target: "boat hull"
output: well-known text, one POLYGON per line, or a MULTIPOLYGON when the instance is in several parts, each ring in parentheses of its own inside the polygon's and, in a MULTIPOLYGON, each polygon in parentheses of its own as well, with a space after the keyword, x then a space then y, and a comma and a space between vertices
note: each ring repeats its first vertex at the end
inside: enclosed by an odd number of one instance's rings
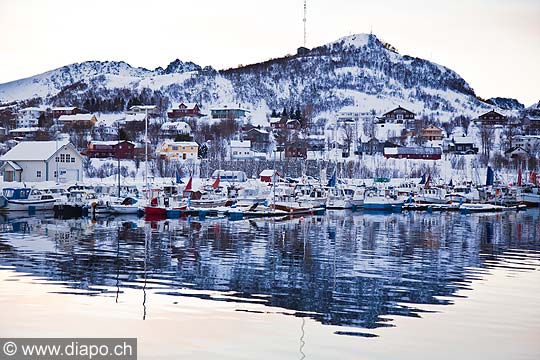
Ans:
POLYGON ((5 204, 0 210, 5 211, 31 211, 29 212, 40 210, 53 210, 54 206, 56 202, 56 199, 44 200, 10 200, 6 199, 5 204))

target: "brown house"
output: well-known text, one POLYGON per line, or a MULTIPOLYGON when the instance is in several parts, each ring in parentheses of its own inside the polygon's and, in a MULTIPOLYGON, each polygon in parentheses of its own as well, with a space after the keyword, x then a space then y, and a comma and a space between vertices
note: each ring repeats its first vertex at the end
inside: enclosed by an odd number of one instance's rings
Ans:
POLYGON ((435 140, 441 140, 443 137, 443 130, 433 125, 431 125, 421 130, 421 136, 425 139, 430 141, 435 140))
POLYGON ((307 157, 307 148, 305 144, 301 142, 293 142, 289 143, 285 143, 285 158, 299 158, 306 159, 307 157))
POLYGON ((407 124, 415 119, 416 114, 399 106, 398 107, 382 115, 379 119, 379 123, 392 123, 403 124, 403 123, 407 124))
POLYGON ((135 144, 125 140, 120 142, 116 141, 93 141, 89 143, 88 148, 81 153, 91 158, 108 158, 133 159, 135 154, 135 144))
POLYGON ((92 127, 97 121, 96 115, 90 114, 76 114, 74 115, 61 115, 58 119, 58 123, 62 125, 79 126, 83 126, 92 127))
POLYGON ((502 125, 507 125, 509 119, 505 116, 492 110, 488 112, 479 116, 478 120, 481 124, 485 126, 502 125))

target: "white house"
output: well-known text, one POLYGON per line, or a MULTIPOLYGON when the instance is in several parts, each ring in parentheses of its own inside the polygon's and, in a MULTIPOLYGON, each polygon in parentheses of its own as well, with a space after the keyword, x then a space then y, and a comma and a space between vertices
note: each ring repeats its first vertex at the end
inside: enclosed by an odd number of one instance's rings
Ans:
POLYGON ((518 135, 513 137, 511 146, 514 147, 520 147, 528 151, 540 151, 540 136, 538 135, 518 135))
POLYGON ((4 163, 0 168, 0 172, 4 177, 4 181, 36 182, 43 181, 55 181, 59 182, 80 181, 83 179, 83 170, 82 157, 73 145, 66 141, 25 141, 19 143, 4 155, 0 159, 4 163))
POLYGON ((26 117, 20 117, 16 120, 16 124, 17 128, 24 128, 37 127, 39 122, 39 120, 38 118, 26 117))
POLYGON ((253 158, 253 152, 251 149, 251 140, 236 141, 238 140, 231 140, 230 146, 231 156, 231 160, 244 160, 253 158))

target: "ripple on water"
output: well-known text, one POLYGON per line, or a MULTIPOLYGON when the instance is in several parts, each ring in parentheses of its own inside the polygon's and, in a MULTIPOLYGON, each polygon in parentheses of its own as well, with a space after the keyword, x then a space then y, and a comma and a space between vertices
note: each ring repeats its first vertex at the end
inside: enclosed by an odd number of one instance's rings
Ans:
MULTIPOLYGON (((39 277, 39 282, 64 286, 65 290, 56 293, 95 296, 110 296, 126 289, 140 289, 167 297, 192 297, 214 301, 225 301, 240 304, 261 304, 292 311, 325 324, 368 329, 392 326, 388 316, 418 317, 427 310, 422 308, 428 305, 449 305, 471 288, 473 282, 490 275, 490 269, 502 269, 511 273, 538 271, 540 267, 540 241, 537 236, 540 225, 538 211, 498 216, 465 216, 450 213, 374 214, 331 212, 327 215, 278 222, 264 219, 230 222, 225 219, 187 220, 170 220, 158 222, 104 220, 93 223, 86 219, 66 220, 38 218, 17 219, 15 225, 7 219, 0 237, 0 270, 15 269, 20 275, 39 277)), ((335 334, 368 337, 373 334, 346 330, 335 334)))

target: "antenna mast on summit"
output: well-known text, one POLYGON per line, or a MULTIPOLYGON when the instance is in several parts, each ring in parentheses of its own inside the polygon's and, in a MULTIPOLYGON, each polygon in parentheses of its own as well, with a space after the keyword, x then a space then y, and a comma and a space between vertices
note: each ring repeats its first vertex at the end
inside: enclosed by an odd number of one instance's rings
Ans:
POLYGON ((303 46, 306 47, 307 42, 306 38, 307 38, 306 26, 307 4, 307 0, 304 0, 304 16, 303 20, 304 26, 304 42, 303 46))

